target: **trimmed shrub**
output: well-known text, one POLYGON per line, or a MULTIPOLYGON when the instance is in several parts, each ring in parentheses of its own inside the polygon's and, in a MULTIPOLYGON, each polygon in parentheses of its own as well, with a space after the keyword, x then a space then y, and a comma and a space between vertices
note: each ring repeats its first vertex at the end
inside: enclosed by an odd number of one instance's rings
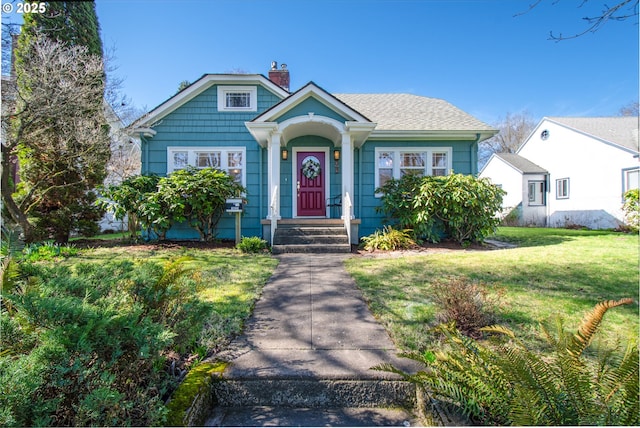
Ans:
POLYGON ((443 236, 451 238, 463 245, 476 242, 481 242, 488 236, 494 233, 500 222, 497 213, 501 210, 502 198, 505 192, 485 178, 479 179, 469 175, 459 174, 451 174, 447 176, 430 176, 422 177, 409 174, 398 180, 390 180, 375 192, 384 193, 378 211, 384 213, 388 221, 396 221, 401 229, 412 229, 416 239, 425 239, 438 243, 443 236))

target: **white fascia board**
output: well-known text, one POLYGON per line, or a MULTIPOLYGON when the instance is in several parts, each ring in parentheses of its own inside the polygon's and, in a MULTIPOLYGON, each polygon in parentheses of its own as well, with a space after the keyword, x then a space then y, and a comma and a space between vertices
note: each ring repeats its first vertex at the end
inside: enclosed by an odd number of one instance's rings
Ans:
POLYGON ((488 131, 414 131, 392 130, 374 130, 369 137, 369 140, 448 140, 463 140, 482 141, 496 134, 488 131))
POLYGON ((276 95, 282 98, 286 98, 289 94, 288 92, 261 75, 210 74, 207 74, 182 91, 161 104, 134 123, 134 126, 151 126, 156 122, 160 120, 168 114, 185 104, 192 99, 212 86, 218 84, 247 85, 261 85, 276 95))
POLYGON ((278 131, 278 123, 272 122, 263 122, 259 123, 255 122, 245 122, 246 127, 257 142, 263 147, 267 147, 270 140, 272 134, 278 131))
POLYGON ((316 85, 311 81, 304 87, 271 109, 256 118, 254 122, 265 122, 272 121, 287 111, 295 107, 310 97, 313 97, 338 113, 343 115, 354 121, 361 122, 368 122, 370 121, 353 109, 347 106, 332 95, 316 85))
POLYGON ((345 130, 349 132, 352 137, 355 147, 360 147, 367 140, 374 130, 377 124, 372 122, 361 122, 349 121, 345 123, 345 130))

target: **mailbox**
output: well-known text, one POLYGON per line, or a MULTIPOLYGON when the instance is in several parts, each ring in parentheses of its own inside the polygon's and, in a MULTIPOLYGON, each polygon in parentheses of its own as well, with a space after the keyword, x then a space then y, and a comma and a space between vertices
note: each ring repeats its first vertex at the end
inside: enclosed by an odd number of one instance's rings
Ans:
POLYGON ((225 211, 229 213, 239 213, 243 212, 243 199, 241 198, 229 198, 231 199, 226 199, 225 206, 225 211))

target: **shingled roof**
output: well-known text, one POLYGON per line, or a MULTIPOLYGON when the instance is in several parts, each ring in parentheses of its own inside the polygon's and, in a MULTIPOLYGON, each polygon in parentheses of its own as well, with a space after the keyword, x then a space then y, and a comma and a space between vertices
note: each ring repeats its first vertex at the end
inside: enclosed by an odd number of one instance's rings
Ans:
POLYGON ((560 124, 595 137, 621 146, 635 151, 639 150, 638 136, 639 118, 636 116, 625 116, 623 117, 549 117, 548 119, 560 124))
POLYGON ((495 153, 495 156, 498 157, 519 171, 524 174, 547 174, 548 171, 534 163, 523 157, 517 154, 511 153, 495 153))
POLYGON ((389 93, 387 94, 332 94, 341 101, 362 114, 377 124, 376 130, 389 131, 475 131, 484 133, 497 131, 488 125, 461 110, 444 100, 408 94, 401 94, 389 93))

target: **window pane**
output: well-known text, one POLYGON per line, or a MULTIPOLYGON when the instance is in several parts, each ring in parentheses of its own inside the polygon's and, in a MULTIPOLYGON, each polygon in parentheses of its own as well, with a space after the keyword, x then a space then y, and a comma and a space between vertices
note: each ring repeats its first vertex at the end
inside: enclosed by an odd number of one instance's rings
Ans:
POLYGON ((379 152, 378 167, 381 168, 393 168, 393 153, 389 152, 381 152, 380 154, 379 152))
POLYGON ((401 169, 400 171, 401 177, 407 175, 424 176, 424 170, 422 169, 401 169))
POLYGON ((214 168, 220 168, 220 152, 200 152, 196 154, 196 167, 201 168, 205 168, 209 167, 214 168))
POLYGON ((236 182, 241 184, 242 182, 242 169, 240 168, 233 168, 228 171, 229 176, 233 177, 236 182))
POLYGON ((432 158, 432 167, 437 168, 446 168, 447 166, 447 153, 433 153, 432 158))
POLYGON ((174 152, 173 155, 173 168, 176 169, 182 169, 187 167, 188 165, 188 152, 174 152))
POLYGON ((233 108, 250 108, 250 93, 246 92, 236 92, 232 93, 226 93, 226 107, 233 108))
POLYGON ((228 152, 228 168, 238 167, 242 167, 243 163, 242 152, 228 152))
POLYGON ((419 167, 424 168, 425 164, 424 153, 401 153, 401 167, 419 167))
POLYGON ((625 190, 629 190, 639 188, 640 186, 640 170, 634 170, 632 171, 628 171, 627 174, 627 186, 625 190))
POLYGON ((379 170, 379 186, 381 187, 388 181, 393 178, 393 169, 381 168, 379 170))

